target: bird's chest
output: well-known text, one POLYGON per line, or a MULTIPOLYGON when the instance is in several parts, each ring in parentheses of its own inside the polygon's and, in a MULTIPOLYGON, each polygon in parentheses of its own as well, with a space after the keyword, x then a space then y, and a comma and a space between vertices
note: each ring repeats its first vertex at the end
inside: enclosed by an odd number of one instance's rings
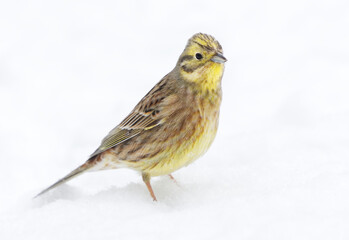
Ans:
POLYGON ((202 101, 198 103, 193 101, 193 102, 189 108, 184 109, 180 112, 181 116, 173 116, 173 122, 167 126, 173 126, 173 128, 170 132, 175 133, 170 137, 162 139, 159 137, 159 142, 163 151, 150 161, 147 161, 147 165, 143 171, 146 172, 152 176, 156 176, 168 174, 179 169, 184 166, 186 166, 204 154, 210 146, 215 138, 218 126, 219 112, 219 103, 213 104, 208 101, 202 101))
POLYGON ((178 139, 177 146, 171 156, 165 160, 168 167, 169 172, 172 172, 184 166, 188 165, 201 156, 206 152, 212 143, 215 137, 218 128, 219 112, 219 106, 203 106, 203 108, 198 108, 198 111, 193 113, 198 116, 192 116, 191 123, 186 124, 186 129, 185 131, 187 134, 178 139))
POLYGON ((201 110, 200 120, 197 125, 192 127, 195 129, 193 134, 191 137, 189 146, 184 146, 188 150, 184 150, 185 154, 183 158, 185 162, 184 165, 188 165, 190 163, 195 160, 206 152, 212 143, 216 135, 218 127, 219 113, 219 109, 213 109, 207 108, 209 109, 201 110))

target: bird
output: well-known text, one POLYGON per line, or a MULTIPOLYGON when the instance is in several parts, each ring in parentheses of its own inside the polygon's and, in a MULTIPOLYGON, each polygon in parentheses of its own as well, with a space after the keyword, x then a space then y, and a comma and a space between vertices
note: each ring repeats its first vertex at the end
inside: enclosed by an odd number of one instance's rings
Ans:
POLYGON ((222 99, 222 89, 221 85, 226 59, 223 54, 222 46, 213 36, 198 32, 189 39, 173 70, 166 75, 146 94, 125 119, 108 133, 99 146, 82 165, 35 196, 35 198, 62 184, 86 172, 109 169, 127 168, 135 170, 140 173, 145 184, 153 200, 157 201, 150 182, 152 177, 168 175, 173 179, 172 173, 181 168, 188 165, 205 153, 213 142, 217 132, 219 120, 220 107, 222 99))

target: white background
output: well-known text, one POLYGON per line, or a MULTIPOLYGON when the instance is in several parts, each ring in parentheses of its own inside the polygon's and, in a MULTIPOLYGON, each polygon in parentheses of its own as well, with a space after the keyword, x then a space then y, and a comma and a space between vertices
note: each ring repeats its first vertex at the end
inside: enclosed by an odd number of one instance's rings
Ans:
POLYGON ((347 0, 309 1, 252 1, 67 1, 0 1, 0 8, 0 227, 0 239, 349 239, 349 86, 349 4, 347 0), (165 176, 153 179, 153 187, 159 201, 152 201, 139 175, 129 170, 104 171, 82 175, 39 199, 33 200, 34 195, 82 163, 98 146, 102 138, 128 114, 134 106, 175 64, 188 39, 197 32, 209 33, 219 39, 228 60, 223 81, 223 98, 220 126, 216 140, 206 155, 188 167, 174 173, 178 186, 165 176))

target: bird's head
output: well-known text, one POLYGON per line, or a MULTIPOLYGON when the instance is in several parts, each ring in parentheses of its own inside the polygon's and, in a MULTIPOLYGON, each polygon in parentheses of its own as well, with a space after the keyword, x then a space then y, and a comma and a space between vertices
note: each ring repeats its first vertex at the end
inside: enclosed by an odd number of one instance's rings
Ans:
POLYGON ((201 33, 198 33, 191 37, 188 41, 187 45, 180 57, 177 63, 177 68, 182 79, 192 83, 196 83, 197 87, 202 88, 202 90, 214 90, 219 87, 220 89, 220 82, 223 74, 224 68, 224 64, 227 60, 223 55, 223 51, 221 46, 219 42, 213 37, 209 35, 201 33))

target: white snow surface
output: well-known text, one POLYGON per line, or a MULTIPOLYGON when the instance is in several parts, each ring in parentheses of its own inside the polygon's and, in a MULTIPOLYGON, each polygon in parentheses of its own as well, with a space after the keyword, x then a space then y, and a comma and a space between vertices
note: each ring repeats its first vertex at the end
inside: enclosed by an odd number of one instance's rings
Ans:
POLYGON ((1 1, 0 6, 0 163, 0 239, 105 239, 318 239, 349 239, 349 2, 345 0, 317 1, 305 0, 283 1, 272 0, 222 1, 43 1, 1 1), (139 174, 127 169, 104 171, 85 174, 37 199, 32 199, 36 194, 84 162, 98 146, 102 138, 128 114, 134 106, 175 64, 188 39, 197 32, 209 33, 219 40, 228 59, 223 80, 223 98, 219 131, 215 141, 207 154, 189 166, 174 173, 177 185, 166 176, 155 178, 151 182, 159 202, 153 202, 139 174))

